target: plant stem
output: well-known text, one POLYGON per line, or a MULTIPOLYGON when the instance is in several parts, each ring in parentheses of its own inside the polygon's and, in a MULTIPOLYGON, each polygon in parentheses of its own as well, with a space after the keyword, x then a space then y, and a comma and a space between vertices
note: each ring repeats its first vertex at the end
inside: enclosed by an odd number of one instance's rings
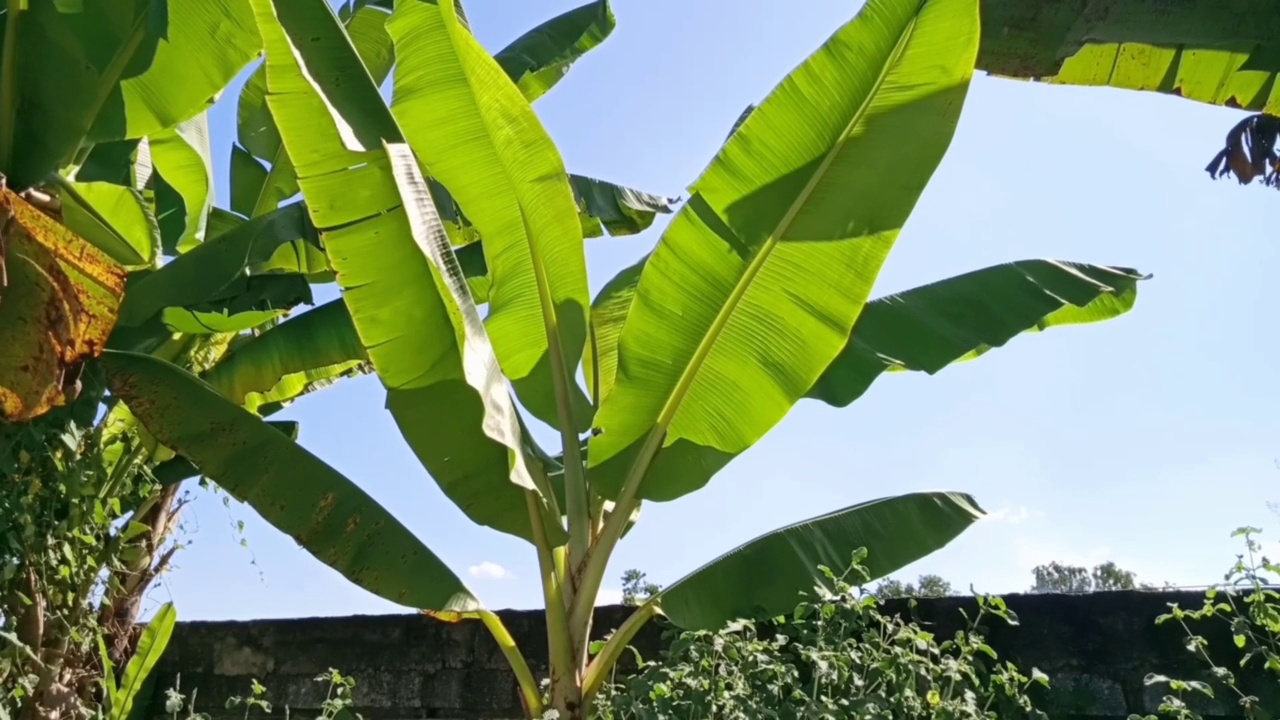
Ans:
POLYGON ((12 156, 17 112, 17 90, 18 34, 21 15, 27 8, 27 0, 7 0, 3 53, 0 63, 0 172, 11 173, 12 156))
MULTIPOLYGON (((568 413, 562 413, 561 433, 564 444, 564 474, 566 507, 570 539, 569 550, 569 563, 571 579, 576 574, 576 570, 588 555, 591 535, 591 522, 584 465, 582 459, 578 435, 571 429, 564 426, 568 413)), ((575 582, 572 588, 576 594, 577 587, 575 582)))
POLYGON ((584 714, 589 714, 590 707, 594 694, 598 691, 604 680, 614 669, 623 652, 639 630, 659 612, 656 597, 647 602, 630 615, 605 644, 602 650, 588 665, 583 685, 584 714))
POLYGON ((578 668, 574 660, 575 655, 568 626, 565 602, 555 568, 554 550, 550 545, 541 519, 537 497, 531 490, 525 494, 539 560, 547 625, 552 697, 555 709, 565 712, 567 701, 575 701, 580 694, 578 682, 578 668))
POLYGON ((526 661, 509 632, 498 616, 489 611, 481 611, 477 614, 499 646, 516 676, 521 697, 527 714, 534 718, 540 717, 544 712, 538 683, 531 672, 526 661))
POLYGON ((601 531, 592 545, 579 577, 570 616, 570 622, 575 624, 589 620, 611 555, 638 503, 638 490, 652 460, 665 436, 665 432, 652 432, 649 436, 629 471, 621 492, 601 531))
MULTIPOLYGON (((587 488, 570 388, 574 386, 573 372, 566 360, 561 343, 557 312, 551 296, 550 285, 543 266, 535 259, 533 269, 541 306, 557 408, 557 422, 562 442, 566 507, 569 535, 569 567, 573 572, 586 556, 590 540, 590 517, 587 499, 587 488)), ((526 222, 525 231, 532 237, 532 231, 526 222)), ((576 585, 571 585, 569 591, 576 593, 576 585)))

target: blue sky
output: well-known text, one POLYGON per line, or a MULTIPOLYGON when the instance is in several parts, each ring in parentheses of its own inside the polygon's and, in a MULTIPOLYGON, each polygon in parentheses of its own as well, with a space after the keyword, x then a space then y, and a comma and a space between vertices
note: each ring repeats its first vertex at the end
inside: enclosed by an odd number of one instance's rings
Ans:
MULTIPOLYGON (((1029 586, 1031 566, 1053 560, 1089 564, 1111 559, 1149 581, 1201 585, 1219 580, 1238 547, 1227 535, 1240 524, 1280 528, 1266 502, 1280 500, 1280 420, 1274 285, 1280 200, 1272 190, 1210 179, 1202 170, 1241 113, 1167 97, 1105 89, 1056 87, 977 77, 953 143, 885 266, 877 296, 999 262, 1042 257, 1135 267, 1155 277, 1142 284, 1136 310, 1117 321, 1021 338, 973 363, 930 376, 886 376, 861 400, 843 411, 803 402, 765 439, 719 474, 705 490, 668 504, 646 504, 640 524, 619 546, 604 593, 616 597, 619 574, 636 566, 663 584, 763 531, 864 500, 915 490, 950 489, 971 492, 992 515, 942 551, 904 570, 904 578, 929 571, 987 592, 1014 592, 1029 586)), ((579 63, 536 107, 572 171, 676 196, 699 174, 746 103, 757 101, 861 5, 851 0, 780 3, 763 0, 614 0, 619 27, 605 44, 579 63)), ((472 525, 437 489, 400 438, 371 376, 307 397, 286 412, 302 423, 301 443, 366 488, 452 566, 492 608, 539 606, 534 551, 522 542, 472 525)), ((310 616, 402 611, 344 581, 246 508, 199 492, 186 514, 187 548, 153 600, 175 600, 184 619, 310 616)), ((533 25, 586 0, 472 1, 467 10, 481 42, 495 50, 533 25)), ((654 245, 665 221, 640 237, 591 241, 587 255, 593 290, 654 245)), ((238 82, 214 108, 212 129, 223 205, 238 82)))

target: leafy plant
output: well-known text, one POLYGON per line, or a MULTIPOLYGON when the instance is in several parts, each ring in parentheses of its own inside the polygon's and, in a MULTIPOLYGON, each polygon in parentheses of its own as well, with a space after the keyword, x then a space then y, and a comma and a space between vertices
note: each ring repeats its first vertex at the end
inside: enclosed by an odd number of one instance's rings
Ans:
MULTIPOLYGON (((305 208, 344 295, 326 336, 330 362, 368 359, 387 391, 387 405, 408 444, 447 496, 475 522, 531 542, 537 552, 549 631, 551 679, 548 703, 507 631, 445 564, 359 486, 219 392, 174 365, 138 353, 112 352, 105 362, 113 391, 158 439, 325 562, 368 591, 444 620, 480 619, 512 664, 530 717, 551 706, 564 720, 585 717, 596 693, 636 630, 660 611, 681 627, 711 629, 740 616, 776 616, 821 577, 812 561, 842 564, 856 547, 872 547, 870 573, 877 578, 943 546, 981 516, 974 500, 956 492, 915 493, 863 503, 766 534, 712 562, 648 599, 593 658, 588 653, 592 613, 609 558, 646 501, 670 501, 694 491, 771 429, 802 397, 847 406, 886 371, 936 371, 999 347, 1020 333, 1113 318, 1132 307, 1140 274, 1130 270, 1039 260, 1008 263, 868 302, 878 271, 950 141, 971 77, 978 39, 977 0, 873 0, 741 119, 651 253, 588 297, 584 243, 593 199, 569 173, 530 104, 560 71, 541 73, 479 46, 457 2, 397 0, 385 27, 392 54, 369 51, 376 33, 355 20, 378 3, 332 9, 325 0, 251 0, 266 52, 258 116, 277 146, 241 132, 244 151, 290 190, 295 180, 306 201, 274 211, 305 208), (533 441, 521 408, 559 432, 561 450, 547 453, 533 441), (393 54, 395 69, 390 108, 379 91, 393 54)), ((547 32, 574 41, 547 57, 555 68, 596 45, 600 31, 547 32)), ((602 14, 585 11, 551 20, 559 29, 593 27, 602 14)), ((281 195, 261 184, 241 208, 281 195)), ((258 341, 315 313, 259 335, 258 341)))
MULTIPOLYGON (((200 471, 159 442, 116 397, 103 400, 102 374, 93 359, 106 347, 148 356, 198 376, 229 401, 265 419, 300 396, 371 368, 345 306, 340 300, 291 318, 290 313, 312 302, 311 284, 333 282, 333 270, 304 204, 282 205, 298 194, 297 182, 264 103, 265 77, 261 67, 241 92, 240 142, 232 151, 231 208, 215 208, 206 109, 225 84, 260 52, 261 42, 248 0, 129 0, 109 4, 10 2, 0 14, 4 41, 0 73, 0 167, 7 188, 0 191, 0 335, 0 474, 9 511, 0 522, 5 569, 0 620, 19 626, 27 616, 44 618, 49 629, 18 635, 37 668, 50 672, 25 699, 38 704, 51 687, 94 687, 106 669, 127 664, 144 593, 169 564, 182 503, 179 487, 200 471), (99 661, 92 643, 101 633, 108 655, 99 661), (58 406, 75 405, 75 422, 58 406), (75 636, 75 653, 60 647, 75 636)), ((606 2, 555 19, 507 49, 508 64, 531 92, 544 93, 579 55, 607 36, 614 24, 606 2)), ((644 230, 673 201, 590 178, 571 176, 583 233, 623 235, 644 230)), ((385 28, 389 9, 359 2, 343 8, 344 22, 367 60, 391 62, 394 50, 385 28)), ((459 252, 479 293, 487 271, 478 245, 459 252)), ((475 235, 459 209, 451 217, 457 238, 475 235)), ((7 680, 25 682, 29 663, 16 665, 7 680)), ((285 438, 297 435, 296 423, 271 423, 285 438)))
POLYGON ((138 697, 146 697, 148 676, 171 631, 174 618, 172 607, 162 607, 148 628, 140 633, 135 626, 145 593, 155 578, 166 570, 176 546, 170 541, 181 500, 174 488, 162 489, 146 464, 148 450, 135 434, 123 433, 105 417, 93 424, 101 391, 100 381, 87 378, 90 391, 69 408, 59 409, 28 425, 0 429, 0 579, 0 707, 10 706, 25 716, 93 712, 109 718, 125 718, 138 697))
MULTIPOLYGON (((354 704, 354 692, 357 685, 355 678, 344 675, 338 670, 332 668, 312 678, 314 682, 327 685, 325 700, 323 700, 317 720, 336 720, 341 717, 350 720, 362 720, 362 715, 350 711, 354 704)), ((181 692, 181 676, 179 675, 173 687, 166 690, 165 712, 173 720, 209 720, 209 714, 196 712, 195 705, 198 689, 193 689, 190 698, 181 692), (187 714, 179 716, 185 709, 187 714)), ((252 679, 247 696, 230 696, 224 703, 225 709, 243 708, 243 719, 247 720, 254 711, 264 714, 273 714, 273 705, 267 698, 267 688, 257 680, 252 679)), ((286 705, 284 715, 285 720, 289 720, 290 712, 286 705)))
POLYGON ((1232 665, 1240 669, 1261 668, 1269 682, 1280 682, 1280 593, 1275 588, 1273 578, 1280 574, 1280 566, 1261 553, 1262 549, 1256 538, 1262 531, 1252 527, 1240 527, 1231 536, 1243 538, 1245 548, 1225 575, 1222 585, 1207 590, 1200 609, 1184 609, 1175 603, 1170 605, 1170 612, 1156 619, 1157 625, 1176 623, 1186 635, 1186 650, 1203 664, 1211 681, 1176 679, 1154 673, 1145 678, 1148 685, 1163 685, 1169 689, 1159 708, 1159 714, 1181 720, 1200 720, 1201 716, 1194 708, 1192 698, 1198 696, 1213 698, 1215 684, 1237 700, 1247 718, 1269 718, 1275 710, 1262 707, 1257 696, 1244 690, 1232 665), (1204 622, 1223 623, 1229 626, 1234 648, 1212 648, 1204 635, 1193 630, 1193 625, 1204 622), (1223 652, 1235 655, 1232 663, 1221 662, 1223 652))
POLYGON ((1035 708, 1026 691, 1034 684, 1048 686, 1049 678, 1034 668, 1028 677, 1009 661, 1002 662, 977 629, 984 620, 1000 620, 1017 625, 1017 618, 998 597, 978 596, 979 611, 954 638, 941 639, 917 625, 882 611, 876 595, 859 588, 870 577, 856 555, 853 567, 839 575, 823 568, 824 580, 785 615, 767 622, 738 621, 719 631, 685 631, 671 639, 659 660, 639 661, 639 668, 628 677, 604 685, 599 698, 597 716, 600 720, 721 718, 725 720, 764 718, 988 718, 1047 717, 1035 708))

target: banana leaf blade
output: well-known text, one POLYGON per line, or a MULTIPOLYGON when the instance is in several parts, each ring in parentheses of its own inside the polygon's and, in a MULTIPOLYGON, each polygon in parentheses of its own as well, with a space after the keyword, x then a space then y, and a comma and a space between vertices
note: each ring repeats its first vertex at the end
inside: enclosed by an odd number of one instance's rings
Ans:
POLYGON ((293 538, 312 555, 364 589, 397 604, 416 609, 471 611, 482 607, 457 576, 390 513, 350 480, 264 421, 222 397, 214 389, 183 370, 151 356, 110 351, 103 358, 109 387, 160 442, 194 463, 200 471, 232 495, 254 507, 264 519, 293 538))
POLYGON ((864 566, 872 579, 883 577, 947 545, 985 514, 970 495, 951 492, 924 492, 877 499, 766 533, 710 562, 663 590, 660 595, 661 609, 676 626, 687 629, 718 629, 736 618, 765 619, 789 612, 802 600, 801 593, 811 594, 815 586, 827 584, 819 565, 838 573, 846 569, 859 548, 869 551, 864 566))

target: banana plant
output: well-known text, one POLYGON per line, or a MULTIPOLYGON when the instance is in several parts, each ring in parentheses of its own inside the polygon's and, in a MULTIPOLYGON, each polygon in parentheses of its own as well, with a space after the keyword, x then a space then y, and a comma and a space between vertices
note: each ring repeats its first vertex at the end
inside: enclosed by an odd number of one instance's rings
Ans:
POLYGON ((302 208, 284 209, 253 226, 214 221, 228 214, 215 208, 206 111, 227 83, 261 52, 261 42, 247 0, 124 0, 110 3, 8 2, 0 11, 0 334, 0 481, 31 482, 8 458, 43 455, 39 442, 64 430, 85 458, 101 459, 102 468, 89 461, 65 467, 75 494, 88 487, 127 524, 100 546, 85 548, 86 557, 120 557, 76 597, 34 560, 17 552, 13 569, 25 580, 19 614, 39 620, 56 607, 89 613, 106 652, 97 669, 89 656, 67 648, 87 628, 65 624, 20 636, 36 660, 25 669, 41 678, 23 705, 43 713, 59 701, 54 681, 74 677, 77 691, 102 668, 129 666, 120 689, 110 684, 114 714, 127 713, 141 677, 136 664, 152 643, 131 644, 145 593, 172 557, 171 536, 181 507, 177 484, 199 473, 142 429, 124 405, 104 398, 96 359, 106 346, 150 353, 198 374, 217 366, 219 383, 246 394, 236 400, 265 415, 305 392, 368 366, 358 359, 331 366, 320 357, 265 358, 256 337, 312 297, 302 269, 267 250, 318 238, 302 208), (254 352, 246 358, 233 352, 241 346, 254 352), (145 489, 125 497, 124 487, 145 489))
MULTIPOLYGON (((240 137, 246 152, 295 181, 342 293, 341 308, 327 309, 332 364, 367 359, 380 378, 400 433, 443 492, 474 522, 530 542, 538 559, 548 633, 550 691, 544 696, 526 658, 502 624, 448 566, 362 488, 241 405, 248 393, 210 373, 203 379, 148 354, 115 350, 103 358, 111 390, 160 442, 360 588, 443 621, 480 621, 490 630, 511 665, 527 715, 582 718, 636 630, 660 614, 684 628, 715 628, 736 617, 777 615, 823 579, 816 565, 843 565, 858 548, 867 548, 872 577, 881 577, 946 545, 983 515, 975 499, 958 492, 916 492, 865 502, 772 531, 725 553, 653 596, 593 652, 593 611, 610 556, 639 517, 642 501, 673 501, 702 487, 806 398, 845 407, 885 372, 938 370, 979 356, 1021 334, 1115 318, 1132 308, 1141 274, 1129 269, 1043 260, 1013 261, 871 301, 871 285, 950 142, 971 80, 979 38, 979 0, 871 0, 741 119, 650 253, 607 283, 594 299, 588 294, 581 195, 530 104, 548 77, 480 46, 457 2, 396 0, 386 26, 395 66, 389 107, 380 89, 385 53, 370 53, 351 19, 382 1, 336 11, 324 0, 251 0, 266 54, 261 93, 279 149, 240 137), (540 448, 527 429, 538 420, 559 431, 559 452, 540 448)), ((314 332, 286 332, 318 309, 260 335, 282 358, 307 355, 314 332)))

